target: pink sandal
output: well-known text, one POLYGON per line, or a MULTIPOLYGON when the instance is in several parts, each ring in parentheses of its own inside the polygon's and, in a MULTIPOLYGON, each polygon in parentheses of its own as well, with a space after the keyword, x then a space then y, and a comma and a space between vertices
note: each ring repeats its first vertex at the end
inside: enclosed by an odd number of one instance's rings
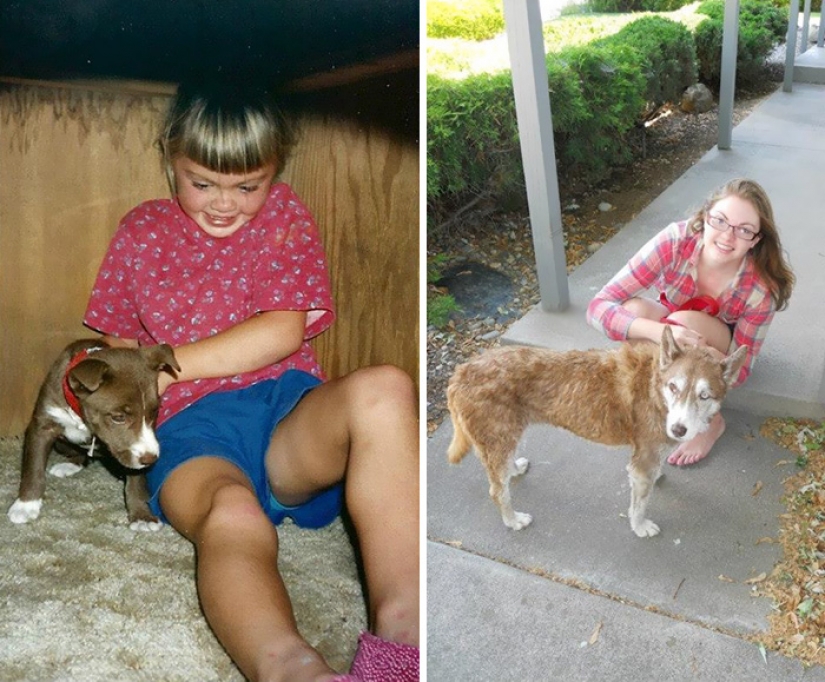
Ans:
POLYGON ((350 673, 363 682, 420 682, 420 652, 418 647, 385 640, 368 632, 363 632, 359 638, 358 647, 351 668, 350 673))

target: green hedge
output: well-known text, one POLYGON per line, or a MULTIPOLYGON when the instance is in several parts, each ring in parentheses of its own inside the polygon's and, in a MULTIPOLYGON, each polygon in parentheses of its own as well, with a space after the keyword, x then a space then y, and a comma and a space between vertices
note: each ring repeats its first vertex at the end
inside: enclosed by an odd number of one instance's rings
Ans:
POLYGON ((587 5, 591 11, 598 13, 622 13, 648 11, 653 12, 665 12, 674 11, 696 0, 590 0, 587 5))
MULTIPOLYGON (((623 28, 619 34, 586 46, 568 48, 547 57, 546 68, 552 107, 555 146, 560 175, 569 173, 588 181, 603 179, 613 167, 632 160, 632 133, 652 103, 680 99, 683 89, 694 82, 695 70, 689 32, 676 22, 656 17, 645 17, 623 28), (661 31, 665 44, 646 35, 653 30, 661 31)), ((428 122, 427 195, 430 202, 448 201, 465 193, 491 192, 498 196, 523 195, 523 173, 510 71, 473 76, 457 81, 430 75, 427 81, 428 122)))
POLYGON ((686 88, 695 83, 697 78, 696 53, 693 37, 689 29, 682 24, 659 16, 642 17, 626 26, 614 35, 599 42, 603 44, 627 45, 637 50, 641 56, 643 72, 646 80, 645 96, 648 104, 648 109, 655 109, 667 102, 678 102, 686 88))
POLYGON ((433 38, 458 38, 477 41, 489 39, 504 31, 505 25, 501 0, 463 0, 459 2, 446 0, 427 0, 427 36, 433 38))
MULTIPOLYGON (((787 13, 777 7, 769 0, 741 0, 740 9, 736 78, 738 83, 749 83, 761 77, 766 60, 776 45, 784 41, 787 30, 787 13)), ((724 15, 724 0, 705 0, 696 11, 709 16, 696 27, 694 36, 700 79, 708 83, 717 84, 720 78, 724 15)))

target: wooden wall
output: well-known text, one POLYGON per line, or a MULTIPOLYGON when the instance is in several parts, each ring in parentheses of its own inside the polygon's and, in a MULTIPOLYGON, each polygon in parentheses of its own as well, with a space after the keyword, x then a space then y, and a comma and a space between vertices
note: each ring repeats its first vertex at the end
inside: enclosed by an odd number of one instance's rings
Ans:
MULTIPOLYGON (((0 436, 21 434, 28 420, 39 384, 58 350, 70 340, 91 334, 80 324, 94 278, 110 238, 123 214, 142 200, 168 195, 154 141, 171 89, 124 84, 91 86, 39 83, 0 84, 0 436)), ((313 211, 325 240, 339 321, 315 342, 322 363, 330 376, 339 376, 365 364, 396 363, 418 381, 419 321, 419 159, 417 145, 374 127, 324 116, 307 115, 302 121, 300 140, 282 176, 313 211)))

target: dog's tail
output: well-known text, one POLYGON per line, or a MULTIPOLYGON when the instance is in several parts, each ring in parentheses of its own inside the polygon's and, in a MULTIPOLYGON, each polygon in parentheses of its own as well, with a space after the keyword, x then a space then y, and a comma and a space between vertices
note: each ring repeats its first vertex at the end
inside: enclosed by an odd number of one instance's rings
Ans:
POLYGON ((452 440, 447 452, 448 460, 451 464, 459 464, 471 449, 472 445, 463 426, 462 421, 457 411, 451 403, 448 395, 448 406, 453 427, 453 435, 452 440))

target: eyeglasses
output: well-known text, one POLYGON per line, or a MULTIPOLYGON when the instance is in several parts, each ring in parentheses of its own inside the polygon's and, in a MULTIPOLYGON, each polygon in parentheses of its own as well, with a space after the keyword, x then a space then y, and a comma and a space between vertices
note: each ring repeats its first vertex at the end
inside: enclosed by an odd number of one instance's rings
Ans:
POLYGON ((718 231, 724 232, 731 228, 737 238, 747 241, 752 241, 757 238, 759 234, 745 227, 732 225, 727 220, 720 216, 712 214, 707 214, 706 218, 706 222, 709 226, 718 231))

